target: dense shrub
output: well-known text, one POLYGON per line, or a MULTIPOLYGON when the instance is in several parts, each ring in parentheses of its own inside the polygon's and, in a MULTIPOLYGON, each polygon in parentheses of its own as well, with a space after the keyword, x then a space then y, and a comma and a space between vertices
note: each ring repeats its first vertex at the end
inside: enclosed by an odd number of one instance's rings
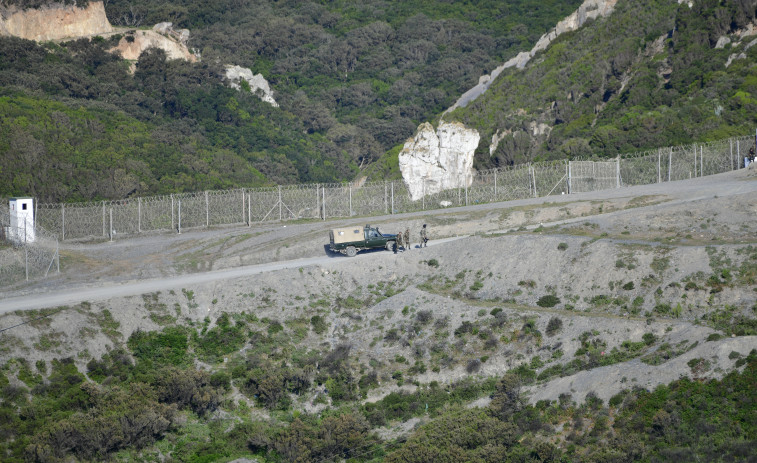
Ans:
POLYGON ((559 317, 551 317, 548 323, 545 331, 548 336, 552 336, 558 332, 562 328, 563 322, 559 317))
POLYGON ((548 308, 553 307, 561 302, 558 297, 550 294, 543 296, 537 301, 537 305, 541 307, 548 308))

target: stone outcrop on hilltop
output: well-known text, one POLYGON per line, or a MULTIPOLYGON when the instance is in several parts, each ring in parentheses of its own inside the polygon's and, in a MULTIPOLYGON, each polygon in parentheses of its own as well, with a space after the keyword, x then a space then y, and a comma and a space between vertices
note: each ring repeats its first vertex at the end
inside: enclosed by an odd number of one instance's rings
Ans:
POLYGON ((249 84, 250 92, 260 97, 261 100, 272 105, 274 107, 280 107, 273 97, 273 93, 270 88, 269 84, 262 74, 253 74, 251 70, 237 65, 226 65, 226 77, 231 87, 241 91, 241 81, 244 80, 249 84))
MULTIPOLYGON (((80 8, 75 6, 55 5, 37 9, 12 9, 5 12, 0 18, 0 35, 14 36, 37 41, 61 40, 88 37, 99 35, 107 36, 116 32, 108 20, 102 1, 90 1, 86 7, 80 8)), ((159 23, 150 30, 137 30, 126 33, 117 46, 109 51, 118 52, 124 59, 137 60, 142 52, 149 48, 159 48, 165 51, 168 59, 183 59, 195 63, 199 58, 189 51, 186 44, 189 38, 189 30, 174 30, 171 23, 159 23)))
POLYGON ((30 40, 41 41, 59 40, 70 38, 86 37, 111 33, 113 29, 106 16, 103 1, 90 1, 86 7, 81 8, 74 6, 59 6, 36 9, 22 10, 9 10, 0 20, 0 35, 15 36, 30 40))
POLYGON ((415 136, 407 141, 399 155, 399 166, 412 200, 417 200, 426 195, 433 194, 443 190, 470 186, 472 179, 472 168, 474 153, 481 137, 476 130, 467 128, 459 122, 441 122, 436 131, 430 123, 425 123, 420 126, 415 136))
POLYGON ((118 52, 124 59, 133 60, 137 60, 142 52, 150 48, 159 48, 165 51, 168 60, 181 59, 191 62, 197 62, 199 58, 188 50, 186 43, 189 38, 189 31, 185 29, 179 30, 174 30, 171 23, 159 23, 154 26, 152 30, 138 30, 124 36, 119 42, 117 46, 110 50, 112 52, 118 52))

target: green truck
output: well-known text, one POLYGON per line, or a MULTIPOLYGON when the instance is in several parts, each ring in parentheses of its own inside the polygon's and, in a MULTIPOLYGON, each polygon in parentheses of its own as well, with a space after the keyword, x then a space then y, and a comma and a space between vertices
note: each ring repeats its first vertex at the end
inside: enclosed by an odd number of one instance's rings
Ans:
POLYGON ((377 248, 384 248, 388 250, 393 250, 396 242, 396 234, 384 234, 379 231, 378 227, 372 227, 368 224, 364 228, 356 227, 339 228, 330 230, 330 244, 329 249, 333 252, 338 252, 346 255, 350 257, 354 257, 358 251, 377 248))

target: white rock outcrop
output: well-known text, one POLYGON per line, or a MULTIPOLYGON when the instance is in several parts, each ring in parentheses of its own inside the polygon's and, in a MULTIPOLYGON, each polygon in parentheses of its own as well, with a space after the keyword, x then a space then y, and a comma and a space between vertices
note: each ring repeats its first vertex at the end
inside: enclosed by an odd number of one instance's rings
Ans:
POLYGON ((561 34, 576 30, 582 26, 588 19, 610 16, 618 0, 585 0, 577 10, 557 24, 554 29, 542 36, 531 51, 520 53, 492 71, 490 75, 481 76, 477 85, 464 93, 445 113, 449 112, 459 107, 464 107, 487 90, 491 84, 501 72, 508 68, 514 67, 522 70, 536 53, 547 48, 550 43, 561 34))
POLYGON ((481 137, 477 131, 457 122, 441 122, 436 131, 430 123, 421 124, 415 136, 407 141, 399 155, 399 167, 412 200, 417 200, 426 195, 437 193, 443 190, 468 186, 472 183, 474 153, 481 137))
POLYGON ((270 88, 269 84, 262 74, 253 74, 251 70, 237 65, 226 65, 226 77, 231 87, 241 91, 241 80, 246 81, 249 85, 251 92, 259 96, 261 100, 272 105, 274 107, 280 107, 273 97, 273 93, 270 88))
POLYGON ((725 65, 726 68, 729 67, 732 62, 737 59, 747 59, 746 51, 753 46, 757 45, 757 39, 750 41, 746 46, 745 44, 743 51, 736 53, 730 55, 725 65))
POLYGON ((36 9, 13 9, 6 12, 0 19, 0 36, 14 36, 37 41, 45 41, 92 36, 111 33, 113 29, 106 16, 103 1, 90 1, 86 7, 82 8, 71 6, 58 5, 36 9))
POLYGON ((182 59, 190 62, 194 62, 198 61, 197 56, 190 52, 184 43, 173 37, 164 35, 153 30, 137 30, 131 35, 127 35, 120 40, 117 46, 109 51, 120 53, 121 57, 128 60, 138 60, 142 52, 150 48, 159 48, 165 51, 167 59, 171 60, 182 59))

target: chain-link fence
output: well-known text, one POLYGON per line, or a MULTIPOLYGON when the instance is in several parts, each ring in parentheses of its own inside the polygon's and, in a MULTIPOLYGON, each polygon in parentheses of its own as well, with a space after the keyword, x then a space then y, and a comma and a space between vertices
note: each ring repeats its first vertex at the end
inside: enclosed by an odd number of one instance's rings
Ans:
POLYGON ((180 232, 185 229, 309 218, 331 218, 401 213, 559 194, 566 194, 686 179, 729 171, 743 166, 743 158, 755 141, 749 136, 714 142, 658 149, 624 155, 611 160, 579 160, 536 163, 478 172, 473 177, 470 186, 450 189, 426 195, 414 201, 402 181, 342 184, 293 185, 265 188, 212 191, 74 204, 38 204, 36 212, 37 225, 58 235, 62 240, 102 238, 111 239, 124 235, 161 231, 180 232))
POLYGON ((30 229, 31 224, 25 220, 19 221, 13 221, 7 205, 8 201, 4 200, 0 208, 0 286, 4 287, 20 281, 44 277, 53 272, 58 273, 60 269, 57 237, 38 227, 33 230, 30 229))

